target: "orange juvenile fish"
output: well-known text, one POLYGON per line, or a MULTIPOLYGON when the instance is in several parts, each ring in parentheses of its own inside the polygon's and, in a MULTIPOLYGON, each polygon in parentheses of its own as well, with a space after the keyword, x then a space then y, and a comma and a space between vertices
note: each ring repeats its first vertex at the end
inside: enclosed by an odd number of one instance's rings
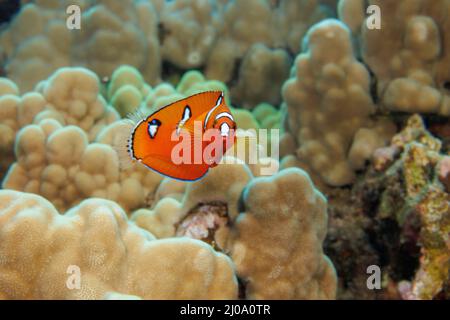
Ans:
POLYGON ((228 106, 226 105, 223 92, 217 91, 210 91, 194 95, 167 105, 139 122, 134 129, 129 140, 128 151, 132 159, 140 162, 152 170, 175 179, 190 181, 198 180, 204 176, 210 167, 215 167, 224 154, 232 145, 235 141, 236 124, 228 106))

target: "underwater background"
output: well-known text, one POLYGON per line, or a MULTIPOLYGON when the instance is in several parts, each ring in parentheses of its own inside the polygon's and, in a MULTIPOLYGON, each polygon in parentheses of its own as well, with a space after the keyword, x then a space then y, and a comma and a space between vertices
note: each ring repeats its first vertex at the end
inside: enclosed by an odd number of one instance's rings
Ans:
MULTIPOLYGON (((450 295, 450 154, 450 0, 56 0, 0 1, 0 299, 448 299, 450 295), (139 109, 145 116, 174 101, 207 90, 222 90, 240 129, 279 129, 279 155, 272 153, 252 164, 245 158, 213 168, 198 182, 185 182, 169 179, 138 164, 123 167, 115 145, 127 128, 122 119, 139 109), (81 273, 81 284, 67 282, 74 269, 81 273), (260 174, 270 163, 271 173, 260 174)), ((249 145, 242 137, 235 145, 249 145)))

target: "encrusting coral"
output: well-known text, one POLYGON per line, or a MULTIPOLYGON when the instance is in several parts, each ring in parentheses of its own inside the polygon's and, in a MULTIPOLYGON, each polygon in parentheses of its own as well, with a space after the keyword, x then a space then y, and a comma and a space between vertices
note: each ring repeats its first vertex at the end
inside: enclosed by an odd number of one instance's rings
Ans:
POLYGON ((369 67, 377 80, 377 91, 382 105, 389 110, 412 113, 416 112, 438 114, 444 116, 450 116, 450 98, 448 90, 450 75, 449 67, 450 63, 450 36, 444 31, 449 29, 450 23, 446 16, 450 9, 450 3, 446 1, 432 1, 422 0, 414 1, 376 0, 369 1, 369 5, 377 5, 382 11, 381 28, 377 30, 368 29, 366 22, 371 17, 365 17, 366 1, 360 0, 341 0, 339 5, 340 9, 340 18, 351 27, 360 43, 362 58, 369 67))
MULTIPOLYGON (((415 115, 407 121, 402 121, 398 124, 404 129, 393 137, 389 145, 376 150, 365 172, 360 175, 352 186, 347 188, 325 188, 329 204, 329 224, 327 238, 324 244, 324 251, 331 258, 339 276, 338 299, 448 299, 449 295, 449 221, 449 161, 448 148, 427 130, 423 121, 419 115, 415 115), (367 267, 373 265, 380 266, 382 276, 379 290, 368 290, 366 284, 368 271, 367 267)), ((433 122, 427 119, 427 125, 433 122)))
POLYGON ((441 153, 441 141, 432 136, 426 129, 420 116, 414 115, 408 121, 406 128, 392 139, 392 144, 385 149, 379 150, 375 155, 375 167, 384 174, 385 189, 381 196, 380 208, 378 214, 378 219, 394 219, 401 228, 403 243, 410 243, 410 247, 420 247, 419 267, 415 272, 411 284, 400 283, 399 289, 404 299, 431 299, 437 296, 450 282, 450 254, 449 250, 450 240, 450 198, 444 182, 448 178, 445 166, 447 157, 441 153), (382 152, 387 149, 393 152, 382 152), (386 155, 394 156, 387 159, 386 155))
POLYGON ((384 145, 395 131, 395 127, 387 120, 374 122, 370 117, 377 110, 370 95, 370 82, 369 73, 361 63, 354 57, 348 28, 338 20, 324 20, 311 28, 305 38, 305 52, 297 57, 293 70, 293 77, 284 84, 283 93, 286 104, 286 134, 281 143, 286 145, 286 140, 290 140, 290 145, 300 161, 309 172, 319 175, 324 182, 332 186, 340 186, 352 183, 355 178, 355 170, 361 169, 373 150, 384 145))
POLYGON ((209 245, 197 240, 185 238, 155 240, 154 236, 130 222, 121 208, 109 200, 91 199, 84 201, 64 214, 59 214, 52 204, 40 196, 2 189, 0 196, 0 299, 119 299, 129 298, 158 299, 237 299, 238 286, 231 260, 226 256, 213 250, 209 245))

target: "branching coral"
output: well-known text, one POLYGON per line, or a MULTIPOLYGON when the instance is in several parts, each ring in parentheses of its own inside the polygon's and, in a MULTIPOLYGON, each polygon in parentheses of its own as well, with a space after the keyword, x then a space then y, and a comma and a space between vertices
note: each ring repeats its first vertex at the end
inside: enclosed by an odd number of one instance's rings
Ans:
POLYGON ((237 284, 231 260, 223 254, 215 252, 210 246, 200 241, 185 238, 157 240, 149 233, 129 222, 123 210, 116 204, 107 200, 93 199, 86 200, 63 215, 59 214, 49 202, 39 196, 12 191, 0 191, 0 284, 1 299, 117 299, 141 297, 145 299, 233 299, 237 297, 237 284), (79 275, 79 288, 75 287, 78 281, 70 279, 79 275))
POLYGON ((447 14, 450 9, 450 3, 446 1, 429 1, 423 0, 413 1, 377 0, 369 1, 369 4, 378 6, 382 13, 380 30, 371 30, 367 28, 364 13, 365 8, 363 0, 341 0, 340 5, 341 18, 355 31, 361 44, 361 53, 365 62, 373 72, 378 82, 378 94, 383 104, 388 110, 413 113, 417 112, 438 114, 445 116, 450 115, 450 99, 448 89, 450 78, 449 66, 450 62, 449 48, 450 44, 450 37, 446 31, 450 25, 447 14))
POLYGON ((287 48, 294 53, 298 53, 301 49, 301 44, 304 37, 310 27, 316 23, 327 18, 333 17, 336 5, 336 0, 301 0, 297 1, 285 0, 280 0, 275 15, 276 25, 273 29, 278 29, 278 31, 282 36, 287 48))
POLYGON ((354 58, 348 27, 336 20, 325 20, 310 29, 305 40, 306 52, 297 57, 293 71, 293 77, 284 84, 283 94, 287 107, 287 133, 284 139, 293 140, 297 145, 296 155, 309 171, 320 176, 328 185, 341 186, 354 182, 354 170, 362 168, 365 161, 376 148, 383 146, 386 140, 394 133, 395 127, 388 121, 373 122, 370 117, 376 110, 369 92, 369 72, 354 58), (373 136, 370 140, 360 143, 361 137, 373 136), (373 134, 368 130, 374 130, 373 134), (361 146, 364 150, 358 150, 361 146))

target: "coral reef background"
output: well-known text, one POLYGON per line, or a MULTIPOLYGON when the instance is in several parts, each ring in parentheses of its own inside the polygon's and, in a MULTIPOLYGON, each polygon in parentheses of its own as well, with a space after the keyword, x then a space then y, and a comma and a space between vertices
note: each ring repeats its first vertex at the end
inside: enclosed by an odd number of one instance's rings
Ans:
POLYGON ((0 299, 448 299, 450 295, 450 39, 449 32, 450 0, 73 0, 29 0, 0 2, 0 299), (202 180, 190 183, 168 179, 137 164, 124 167, 116 145, 125 143, 124 132, 131 130, 123 118, 136 111, 147 115, 178 99, 207 90, 222 90, 241 130, 279 129, 280 137, 265 147, 262 136, 255 136, 259 149, 271 150, 270 145, 279 144, 279 153, 268 153, 255 164, 237 156, 236 148, 252 146, 243 135, 225 157, 235 161, 217 166, 202 180), (66 286, 68 266, 79 266, 83 279, 81 288, 73 291, 66 286), (70 30, 66 25, 68 5, 79 5, 81 29, 70 30), (379 289, 368 289, 368 266, 379 266, 382 277, 379 289), (368 5, 380 8, 381 29, 369 29, 368 5))

